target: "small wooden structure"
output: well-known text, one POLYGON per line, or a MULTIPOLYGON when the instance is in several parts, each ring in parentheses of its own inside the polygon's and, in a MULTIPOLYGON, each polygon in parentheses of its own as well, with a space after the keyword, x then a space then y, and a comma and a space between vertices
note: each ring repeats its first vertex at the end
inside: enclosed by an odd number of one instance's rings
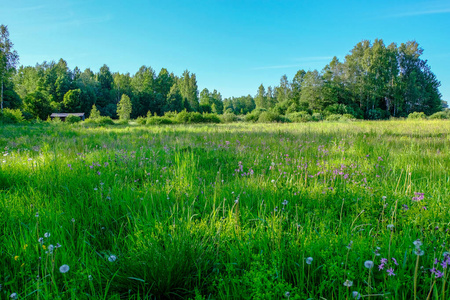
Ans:
POLYGON ((50 116, 52 120, 55 118, 59 118, 63 121, 65 121, 66 117, 70 115, 72 115, 80 117, 83 122, 85 119, 85 113, 52 113, 50 116))

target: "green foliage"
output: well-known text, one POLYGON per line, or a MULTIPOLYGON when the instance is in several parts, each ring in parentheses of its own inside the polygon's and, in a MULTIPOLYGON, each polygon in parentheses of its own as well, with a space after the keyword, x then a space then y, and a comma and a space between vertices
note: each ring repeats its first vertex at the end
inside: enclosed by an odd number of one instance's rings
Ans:
POLYGON ((74 90, 70 90, 65 93, 63 98, 63 102, 64 110, 68 112, 80 112, 81 108, 81 104, 80 100, 81 96, 81 91, 80 89, 76 89, 74 90))
POLYGON ((265 111, 260 114, 258 120, 259 123, 264 123, 281 122, 282 120, 282 118, 278 113, 270 111, 265 111))
POLYGON ((90 112, 89 119, 95 120, 100 118, 101 117, 100 113, 97 109, 95 103, 92 107, 91 111, 90 112))
POLYGON ((428 117, 430 119, 450 119, 450 112, 448 111, 440 111, 442 112, 437 112, 428 117))
POLYGON ((296 112, 288 114, 285 116, 292 122, 307 122, 314 121, 313 117, 307 112, 306 111, 302 111, 300 112, 296 112))
POLYGON ((147 118, 146 120, 146 124, 149 125, 158 125, 169 124, 173 124, 174 122, 174 120, 173 119, 166 116, 153 116, 155 117, 147 118))
POLYGON ((230 112, 227 112, 220 116, 220 118, 222 123, 231 123, 237 121, 237 117, 234 113, 230 112))
POLYGON ((69 115, 65 118, 65 122, 70 123, 68 124, 72 124, 77 123, 81 121, 81 118, 78 116, 73 115, 69 115))
POLYGON ((132 110, 132 104, 130 99, 127 95, 123 94, 119 103, 117 107, 117 113, 119 117, 120 120, 129 120, 132 110))
POLYGON ((33 93, 28 94, 23 101, 24 112, 28 113, 35 118, 39 118, 42 120, 46 120, 48 116, 52 113, 52 108, 49 101, 47 93, 38 90, 33 93))
POLYGON ((413 112, 408 115, 408 119, 413 119, 411 120, 418 119, 427 119, 427 117, 424 112, 413 112))
POLYGON ((22 111, 18 109, 14 109, 4 108, 2 113, 1 111, 0 114, 0 123, 7 124, 15 124, 24 122, 24 118, 22 114, 22 111))

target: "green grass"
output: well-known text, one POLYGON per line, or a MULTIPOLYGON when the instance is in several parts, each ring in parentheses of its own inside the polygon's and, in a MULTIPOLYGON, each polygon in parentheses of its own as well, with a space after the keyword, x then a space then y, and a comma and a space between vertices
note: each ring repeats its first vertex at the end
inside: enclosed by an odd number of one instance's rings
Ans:
POLYGON ((7 299, 13 292, 20 299, 351 299, 352 291, 358 292, 366 299, 444 299, 450 296, 447 269, 440 264, 434 265, 435 258, 442 262, 444 252, 449 251, 450 217, 450 121, 399 121, 331 123, 134 126, 91 127, 80 124, 7 125, 0 128, 0 271, 0 299, 7 299), (417 259, 413 242, 419 238, 424 254, 417 259), (445 275, 438 279, 430 270, 435 267, 445 275), (368 270, 363 264, 370 259, 375 266, 368 270), (415 193, 423 193, 423 199, 414 202, 415 193), (62 264, 71 268, 65 273, 60 272, 62 264), (389 261, 379 270, 382 257, 389 261), (352 281, 352 287, 343 286, 346 280, 352 281), (396 276, 387 275, 390 267, 396 276))

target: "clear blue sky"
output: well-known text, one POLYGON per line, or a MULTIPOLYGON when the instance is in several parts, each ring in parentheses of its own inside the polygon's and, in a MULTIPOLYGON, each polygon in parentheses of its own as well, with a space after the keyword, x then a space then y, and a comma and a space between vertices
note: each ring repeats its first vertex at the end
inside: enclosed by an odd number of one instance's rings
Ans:
POLYGON ((143 65, 150 66, 158 73, 162 66, 179 76, 186 69, 196 74, 199 88, 217 89, 225 97, 255 94, 260 84, 276 86, 284 73, 291 80, 298 69, 320 70, 336 55, 341 61, 357 43, 364 39, 382 38, 386 45, 416 40, 424 50, 422 58, 426 59, 442 85, 440 89, 444 100, 450 102, 450 1, 399 1, 391 0, 365 1, 361 0, 347 1, 281 1, 248 0, 194 1, 75 1, 61 0, 49 1, 21 0, 11 1, 3 0, 0 9, 0 23, 8 26, 11 39, 20 56, 20 65, 34 65, 38 62, 65 59, 72 70, 76 66, 83 70, 88 67, 97 72, 104 63, 108 65, 112 72, 129 72, 133 74, 143 65))

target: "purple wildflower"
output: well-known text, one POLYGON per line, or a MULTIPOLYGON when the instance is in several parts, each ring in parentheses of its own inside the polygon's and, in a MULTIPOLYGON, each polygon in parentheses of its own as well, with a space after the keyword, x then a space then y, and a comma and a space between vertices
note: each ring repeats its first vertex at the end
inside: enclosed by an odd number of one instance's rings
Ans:
POLYGON ((388 273, 388 276, 393 276, 397 275, 394 273, 394 269, 390 268, 385 271, 388 273))
POLYGON ((392 258, 392 259, 394 263, 394 264, 398 266, 398 263, 395 258, 392 258))
POLYGON ((382 263, 380 264, 385 264, 389 261, 385 258, 382 258, 380 262, 382 263))
POLYGON ((381 264, 378 266, 379 270, 383 270, 384 268, 384 264, 381 264))

